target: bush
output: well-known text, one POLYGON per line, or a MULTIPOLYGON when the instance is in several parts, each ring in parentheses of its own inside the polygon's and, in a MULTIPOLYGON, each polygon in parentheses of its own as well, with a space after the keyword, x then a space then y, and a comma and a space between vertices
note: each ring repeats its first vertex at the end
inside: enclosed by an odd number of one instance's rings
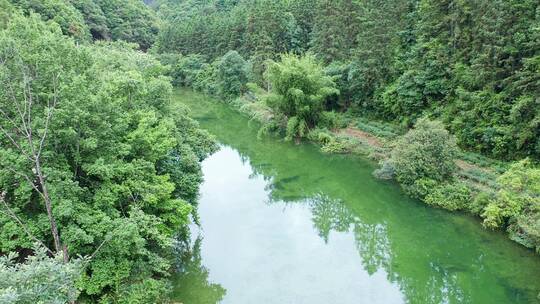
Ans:
POLYGON ((209 95, 218 95, 219 91, 220 91, 219 87, 217 83, 217 78, 218 78, 217 74, 216 61, 212 64, 203 64, 201 68, 197 73, 193 81, 192 86, 193 89, 197 90, 209 95))
POLYGON ((334 136, 326 129, 316 128, 317 129, 310 130, 310 131, 307 136, 308 139, 312 141, 320 144, 323 145, 327 144, 333 140, 334 140, 334 136))
POLYGON ((540 168, 535 167, 530 161, 526 159, 515 164, 504 174, 497 180, 499 184, 500 188, 494 199, 490 200, 481 215, 484 219, 484 225, 491 228, 503 227, 508 224, 511 238, 528 247, 540 250, 540 168))
POLYGON ((524 160, 515 164, 504 174, 499 177, 497 181, 499 183, 500 189, 497 193, 495 198, 487 205, 482 216, 485 219, 484 224, 489 227, 495 228, 500 226, 509 219, 520 216, 523 212, 537 213, 540 208, 540 169, 533 166, 529 160, 524 160))
POLYGON ((532 212, 527 212, 520 216, 518 216, 516 222, 510 225, 508 229, 509 234, 511 239, 529 248, 535 249, 537 253, 540 253, 540 210, 536 209, 536 211, 532 212))
POLYGON ((494 198, 494 193, 486 192, 479 192, 474 198, 469 206, 469 212, 470 212, 475 215, 481 215, 484 210, 487 206, 494 198))
POLYGON ((325 153, 337 154, 342 153, 346 153, 350 152, 350 148, 347 143, 347 142, 340 141, 340 140, 336 138, 332 138, 331 140, 326 143, 321 147, 321 151, 325 153))
POLYGON ((0 30, 5 28, 6 27, 11 16, 15 10, 12 4, 6 0, 0 0, 0 30))
POLYGON ((435 188, 425 197, 424 201, 429 205, 440 207, 449 210, 454 211, 466 209, 470 203, 472 198, 471 191, 465 184, 461 183, 452 183, 440 185, 435 188))
POLYGON ((20 8, 25 14, 29 14, 32 12, 39 14, 42 19, 46 21, 53 21, 59 25, 64 35, 68 35, 73 37, 79 41, 86 41, 90 40, 90 34, 89 29, 85 22, 83 15, 68 1, 54 0, 42 0, 38 1, 34 0, 18 0, 14 1, 12 0, 16 7, 20 8))
POLYGON ((333 111, 325 111, 321 113, 320 120, 318 124, 320 127, 324 127, 330 129, 335 129, 342 128, 346 126, 345 120, 343 118, 340 114, 333 111))
POLYGON ((436 187, 439 185, 439 182, 429 178, 422 178, 417 180, 416 180, 411 184, 402 184, 404 191, 411 197, 419 199, 424 200, 427 195, 436 187))
POLYGON ((398 140, 396 145, 391 154, 391 160, 394 166, 397 180, 404 186, 414 185, 417 180, 424 179, 430 179, 440 183, 450 179, 457 168, 454 162, 455 157, 458 151, 455 138, 448 133, 440 122, 432 121, 426 119, 422 119, 417 122, 414 128, 398 140))

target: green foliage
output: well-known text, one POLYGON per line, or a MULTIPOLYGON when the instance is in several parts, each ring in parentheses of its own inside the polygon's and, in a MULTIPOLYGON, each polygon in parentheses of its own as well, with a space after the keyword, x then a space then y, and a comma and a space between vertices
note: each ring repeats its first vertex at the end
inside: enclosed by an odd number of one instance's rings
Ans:
POLYGON ((318 125, 322 127, 324 127, 333 130, 345 127, 347 126, 346 121, 342 115, 336 112, 332 111, 323 111, 320 115, 318 125))
POLYGON ((524 160, 515 164, 504 174, 497 180, 500 185, 500 189, 492 200, 489 201, 482 214, 484 220, 484 224, 488 227, 494 228, 509 224, 509 230, 513 239, 529 247, 534 248, 538 251, 540 246, 540 169, 532 165, 529 160, 524 160))
POLYGON ((395 169, 391 162, 388 160, 384 160, 380 162, 380 167, 373 172, 373 176, 379 179, 384 180, 390 180, 394 178, 395 178, 395 169))
MULTIPOLYGON (((192 86, 195 89, 210 95, 216 96, 220 96, 220 87, 218 81, 218 69, 217 67, 218 61, 211 64, 206 63, 202 65, 200 70, 193 70, 195 77, 192 86)), ((188 69, 188 73, 190 72, 188 69)))
POLYGON ((7 26, 8 22, 15 10, 15 9, 11 3, 7 0, 0 0, 0 30, 5 28, 7 26))
POLYGON ((193 86, 197 81, 198 75, 207 65, 203 57, 198 55, 190 55, 184 57, 180 56, 170 63, 173 64, 172 69, 172 76, 175 83, 182 86, 193 86))
POLYGON ((449 210, 454 211, 459 210, 463 210, 467 209, 472 200, 472 196, 471 191, 465 184, 461 183, 451 183, 449 184, 445 184, 439 185, 433 189, 431 189, 425 198, 424 201, 429 205, 440 207, 449 210))
POLYGON ((102 0, 92 1, 84 0, 75 4, 82 12, 88 12, 85 17, 92 33, 94 39, 104 39, 121 40, 138 44, 141 50, 148 50, 153 44, 158 33, 158 20, 154 12, 140 0, 102 0))
POLYGON ((68 1, 60 0, 10 0, 16 7, 22 10, 25 14, 36 13, 40 15, 44 20, 49 21, 49 20, 58 24, 61 28, 63 33, 76 38, 81 41, 88 40, 90 36, 89 29, 85 23, 83 15, 68 1))
POLYGON ((454 162, 458 150, 454 138, 444 128, 440 122, 432 121, 425 119, 421 119, 416 124, 414 128, 397 141, 396 145, 391 154, 391 162, 395 169, 397 180, 404 186, 412 185, 418 180, 427 178, 438 182, 442 182, 450 179, 456 170, 456 166, 454 162))
POLYGON ((357 118, 355 118, 356 122, 356 127, 361 130, 381 138, 388 138, 393 139, 398 137, 402 133, 401 129, 397 128, 396 126, 389 123, 382 122, 360 117, 357 118))
POLYGON ((358 15, 357 13, 362 5, 358 1, 350 0, 320 0, 313 5, 317 5, 316 10, 313 28, 313 34, 312 42, 313 46, 312 51, 319 57, 326 62, 345 60, 349 58, 351 54, 355 50, 357 37, 360 28, 358 25, 358 15))
POLYGON ((245 60, 235 51, 230 51, 220 59, 217 65, 217 84, 219 88, 219 95, 227 99, 231 99, 240 96, 245 89, 245 86, 249 79, 250 68, 245 60))
MULTIPOLYGON (((420 199, 420 200, 424 200, 427 195, 436 187, 441 183, 437 181, 429 178, 422 178, 415 180, 410 184, 401 184, 402 187, 409 196, 420 199)), ((396 169, 392 166, 393 171, 395 176, 397 176, 396 169)), ((391 162, 388 164, 392 164, 391 162)))
POLYGON ((286 139, 300 138, 305 136, 310 128, 314 127, 320 122, 324 107, 324 103, 328 97, 339 94, 331 77, 325 75, 322 67, 312 55, 300 56, 290 54, 282 55, 280 62, 270 62, 266 75, 272 87, 272 94, 266 98, 266 103, 277 113, 284 116, 286 123, 286 139))
POLYGON ((74 37, 79 41, 98 40, 123 40, 128 42, 137 43, 142 50, 147 50, 153 43, 158 32, 158 20, 154 12, 140 1, 136 0, 80 0, 76 1, 56 0, 9 0, 26 14, 37 13, 45 20, 54 22, 60 25, 64 34, 74 37))
POLYGON ((98 1, 88 0, 81 0, 77 1, 71 1, 72 5, 79 11, 80 11, 83 16, 91 35, 94 40, 110 40, 111 36, 110 29, 107 22, 107 17, 104 13, 98 1))
POLYGON ((497 194, 497 199, 486 207, 486 212, 483 216, 485 217, 485 224, 490 227, 496 227, 502 224, 503 220, 518 216, 526 206, 534 209, 539 202, 537 197, 540 192, 540 171, 532 166, 528 160, 524 160, 515 164, 504 174, 497 180, 501 188, 497 194))
POLYGON ((310 33, 310 26, 309 21, 313 7, 309 1, 261 0, 259 1, 231 1, 226 4, 222 1, 164 1, 158 8, 159 13, 165 16, 167 20, 157 39, 156 48, 159 52, 178 52, 184 54, 202 54, 208 56, 211 61, 221 57, 231 50, 236 50, 245 58, 252 62, 255 76, 258 82, 262 84, 262 76, 265 69, 265 61, 269 59, 276 59, 280 53, 305 50, 310 33), (293 12, 298 13, 303 19, 298 21, 294 18, 293 12))
POLYGON ((158 57, 162 63, 169 66, 168 74, 173 78, 173 83, 177 85, 191 87, 199 91, 222 98, 227 101, 231 101, 240 96, 246 91, 246 87, 251 73, 251 66, 235 51, 230 51, 224 56, 218 59, 211 64, 207 63, 204 57, 199 55, 192 55, 184 56, 174 53, 160 54, 158 57))
POLYGON ((391 0, 382 2, 374 0, 257 1, 243 0, 226 2, 215 0, 193 1, 162 1, 157 10, 165 19, 165 25, 159 36, 156 50, 165 53, 174 52, 205 55, 213 62, 230 50, 236 50, 253 65, 254 82, 267 88, 262 76, 268 59, 276 60, 280 53, 304 54, 309 51, 328 65, 325 72, 332 77, 341 94, 327 100, 327 109, 344 110, 352 108, 370 117, 396 121, 407 127, 412 126, 419 118, 427 115, 441 120, 456 137, 460 145, 486 155, 503 159, 516 159, 522 157, 540 158, 537 97, 539 93, 540 46, 538 16, 538 1, 497 1, 481 0, 477 2, 438 0, 391 0))
MULTIPOLYGON (((77 45, 74 40, 64 36, 57 25, 44 23, 33 16, 29 18, 14 16, 6 30, 0 31, 0 86, 9 89, 0 91, 1 127, 7 132, 0 132, 0 187, 10 208, 24 223, 32 234, 52 248, 52 240, 43 201, 25 176, 33 176, 32 165, 17 148, 43 147, 40 157, 60 235, 71 256, 89 256, 99 249, 83 273, 78 285, 82 292, 81 297, 90 301, 119 302, 161 302, 167 288, 166 277, 171 266, 169 258, 172 248, 172 238, 190 222, 190 214, 195 215, 198 186, 202 179, 199 162, 215 149, 215 143, 186 115, 186 111, 170 104, 172 88, 164 66, 151 56, 134 50, 132 46, 120 43, 100 43, 92 45, 77 45), (32 141, 26 141, 20 133, 11 131, 19 127, 18 112, 25 104, 35 133, 32 141), (6 134, 11 134, 17 144, 13 144, 6 134), (52 118, 47 124, 47 113, 52 113, 52 118), (30 107, 27 103, 28 98, 34 98, 30 107)), ((33 242, 24 229, 5 213, 0 213, 0 252, 29 249, 33 242)))
POLYGON ((337 138, 333 138, 327 142, 321 147, 321 151, 325 153, 337 154, 342 153, 346 153, 350 152, 350 150, 348 146, 345 142, 335 139, 337 138))
POLYGON ((74 260, 69 263, 64 263, 61 255, 53 257, 48 257, 45 249, 35 246, 34 255, 29 256, 23 263, 16 263, 17 254, 11 253, 0 258, 0 302, 7 304, 20 304, 43 303, 61 304, 73 302, 77 299, 79 292, 74 284, 79 277, 83 264, 81 260, 74 260))

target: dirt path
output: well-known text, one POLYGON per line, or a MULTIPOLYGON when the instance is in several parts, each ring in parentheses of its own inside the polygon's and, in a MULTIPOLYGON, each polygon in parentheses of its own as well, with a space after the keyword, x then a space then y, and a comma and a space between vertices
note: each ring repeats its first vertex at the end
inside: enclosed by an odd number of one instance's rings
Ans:
POLYGON ((371 134, 355 128, 349 127, 348 128, 342 129, 338 131, 338 134, 346 135, 355 138, 360 139, 367 142, 370 145, 379 148, 383 147, 383 143, 376 137, 372 135, 371 134))

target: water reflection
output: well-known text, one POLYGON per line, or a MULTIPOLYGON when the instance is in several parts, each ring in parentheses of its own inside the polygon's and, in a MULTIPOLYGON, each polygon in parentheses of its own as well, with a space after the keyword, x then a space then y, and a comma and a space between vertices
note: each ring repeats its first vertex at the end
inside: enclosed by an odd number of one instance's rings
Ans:
MULTIPOLYGON (((353 199, 347 204, 342 198, 334 198, 319 191, 327 186, 317 183, 325 177, 308 176, 290 175, 290 166, 280 167, 284 162, 275 162, 273 167, 258 165, 258 155, 248 148, 237 151, 253 170, 253 176, 260 175, 268 182, 265 188, 268 192, 269 201, 277 204, 290 203, 304 204, 310 207, 314 227, 321 238, 328 243, 331 232, 353 232, 358 253, 365 271, 371 275, 381 270, 385 271, 388 281, 398 283, 407 303, 540 303, 540 264, 537 256, 511 242, 503 235, 495 234, 481 229, 476 221, 463 215, 452 215, 440 210, 425 210, 424 206, 419 206, 396 194, 394 189, 392 195, 411 204, 404 208, 417 209, 423 214, 410 218, 407 224, 413 224, 423 235, 419 236, 417 232, 410 232, 411 227, 401 227, 404 231, 391 233, 386 219, 375 215, 355 211, 351 206, 359 199, 353 199), (439 215, 440 220, 427 218, 430 214, 439 215), (477 241, 475 233, 486 238, 477 241), (400 233, 407 234, 406 239, 400 239, 400 233), (463 227, 456 225, 456 221, 464 225, 463 227)), ((333 189, 329 189, 328 193, 334 193, 333 189)))
POLYGON ((314 227, 319 231, 319 236, 327 242, 331 231, 347 232, 352 231, 355 237, 355 243, 365 271, 371 275, 375 274, 379 269, 384 269, 388 275, 388 281, 398 282, 402 289, 407 295, 407 302, 412 303, 469 303, 471 298, 464 295, 464 290, 460 287, 457 274, 451 272, 435 263, 430 263, 431 274, 427 279, 424 290, 415 289, 414 286, 407 286, 407 279, 403 280, 396 269, 392 270, 392 253, 387 228, 384 223, 372 224, 365 224, 359 221, 342 202, 330 198, 322 194, 318 194, 308 200, 313 216, 314 227), (417 292, 409 292, 415 290, 417 292))
POLYGON ((173 291, 173 297, 183 303, 212 304, 218 303, 225 297, 226 291, 221 285, 209 281, 209 271, 202 263, 201 251, 202 237, 199 235, 195 240, 179 243, 177 247, 177 265, 175 283, 175 288, 173 291))

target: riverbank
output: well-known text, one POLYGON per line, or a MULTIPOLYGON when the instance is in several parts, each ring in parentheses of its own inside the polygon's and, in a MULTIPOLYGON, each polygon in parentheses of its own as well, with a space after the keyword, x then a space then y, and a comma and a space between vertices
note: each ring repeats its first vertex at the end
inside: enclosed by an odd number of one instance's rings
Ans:
MULTIPOLYGON (((458 157, 455 161, 457 169, 452 183, 443 185, 443 189, 434 196, 414 197, 429 205, 453 212, 467 213, 477 217, 482 221, 484 228, 498 230, 487 218, 490 214, 485 210, 489 203, 488 199, 498 197, 501 190, 499 179, 511 167, 511 163, 490 159, 479 154, 460 150, 458 157), (469 207, 456 207, 456 205, 465 205, 464 200, 469 207), (454 192, 459 192, 458 197, 454 197, 454 192), (461 202, 455 202, 451 200, 461 200, 461 202), (439 199, 445 202, 439 203, 439 199)), ((384 174, 384 162, 389 159, 391 152, 399 138, 405 134, 407 130, 386 122, 375 121, 347 113, 337 114, 339 127, 332 130, 318 128, 310 130, 305 139, 319 146, 322 152, 330 154, 350 154, 369 159, 375 163, 379 163, 382 167, 382 172, 375 172, 381 179, 393 178, 384 174)), ((271 121, 274 116, 271 109, 263 103, 266 92, 262 90, 248 92, 241 97, 229 102, 235 110, 264 125, 271 121)), ((514 226, 504 227, 510 239, 526 247, 534 249, 538 241, 531 236, 518 229, 514 226)))
MULTIPOLYGON (((368 158, 376 162, 387 159, 398 138, 408 131, 390 123, 372 120, 362 117, 358 117, 345 113, 339 113, 341 127, 332 130, 322 129, 311 130, 307 137, 308 140, 318 145, 323 152, 353 154, 368 158)), ((498 189, 496 179, 509 168, 510 163, 494 160, 476 153, 461 151, 456 163, 459 170, 455 176, 475 189, 486 191, 494 191, 498 189)), ((250 93, 231 102, 232 106, 240 112, 261 123, 266 123, 273 118, 272 110, 262 104, 263 95, 250 93)))

